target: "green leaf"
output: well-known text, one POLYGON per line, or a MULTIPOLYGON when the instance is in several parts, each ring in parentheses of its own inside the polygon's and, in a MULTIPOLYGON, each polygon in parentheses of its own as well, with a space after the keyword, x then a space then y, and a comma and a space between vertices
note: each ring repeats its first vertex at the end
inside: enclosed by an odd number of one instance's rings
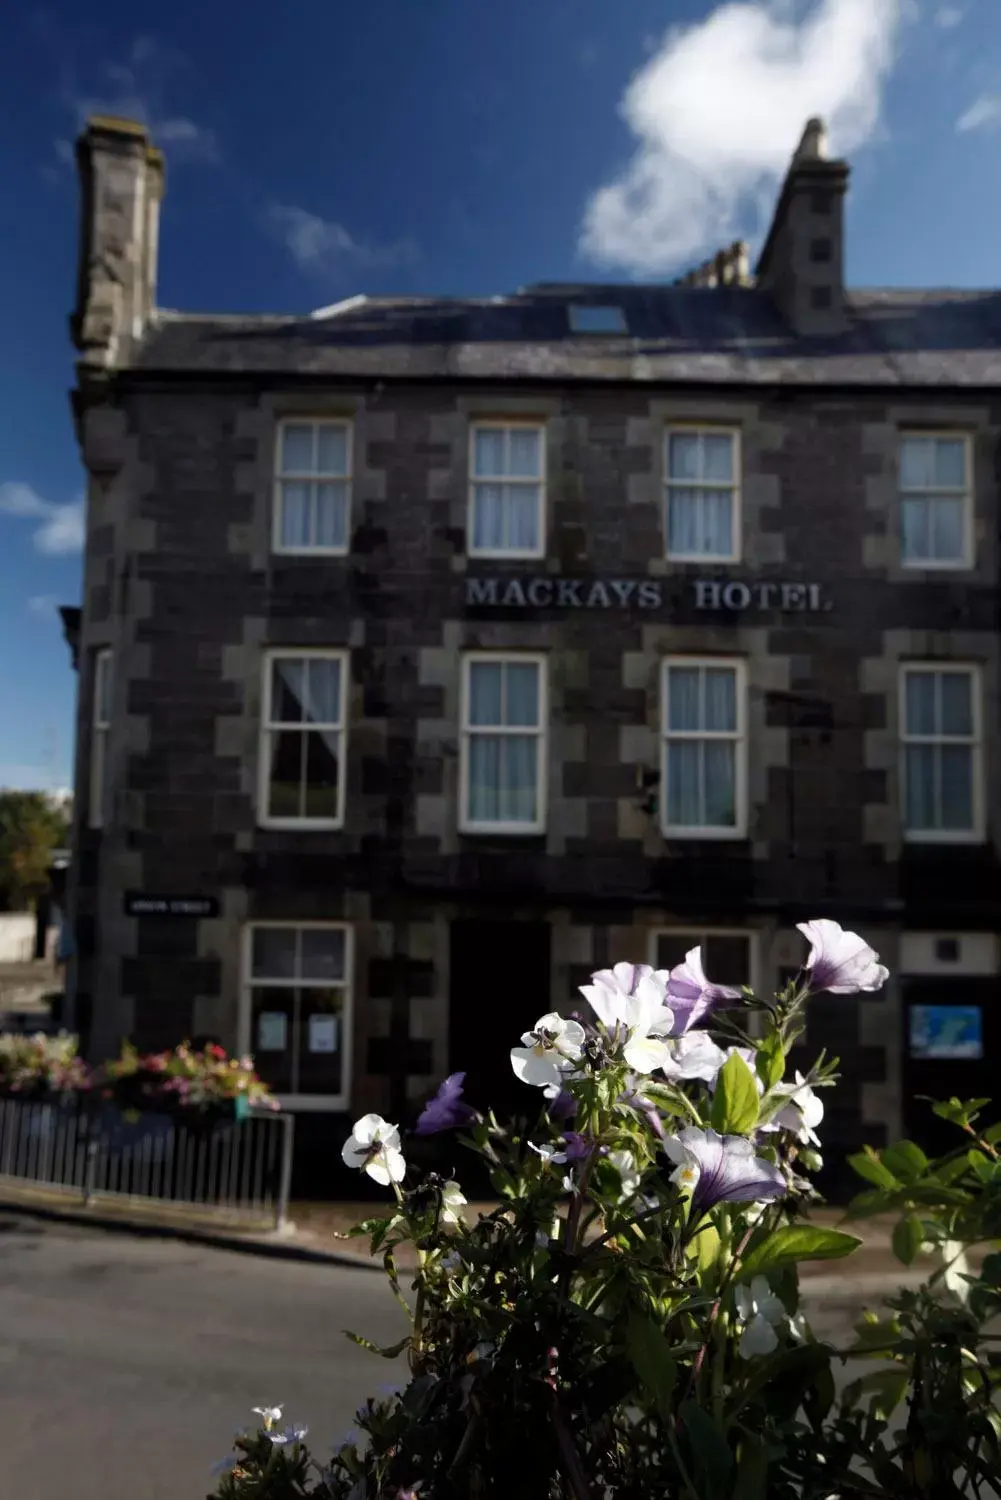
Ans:
POLYGON ((720 1246, 720 1238, 716 1229, 710 1224, 706 1224, 697 1232, 688 1248, 689 1254, 695 1261, 699 1270, 704 1273, 710 1270, 715 1264, 718 1257, 720 1246))
POLYGON ((880 1158, 869 1146, 861 1153, 854 1154, 848 1157, 849 1164, 859 1176, 879 1188, 892 1189, 899 1186, 897 1178, 883 1163, 880 1158))
POLYGON ((758 1120, 759 1110, 759 1095, 754 1075, 739 1053, 733 1053, 720 1070, 713 1099, 711 1114, 711 1126, 721 1134, 744 1134, 751 1130, 758 1120))
POLYGON ((895 1319, 880 1319, 872 1315, 856 1325, 856 1341, 849 1351, 852 1354, 886 1353, 897 1348, 901 1341, 902 1335, 899 1322, 895 1319))
POLYGON ((981 1183, 988 1183, 994 1178, 996 1171, 996 1163, 984 1155, 980 1150, 972 1149, 967 1154, 967 1160, 969 1165, 973 1170, 981 1183))
POLYGON ((892 1237, 892 1247, 895 1255, 905 1265, 912 1264, 920 1250, 924 1239, 922 1223, 916 1216, 908 1214, 897 1222, 893 1230, 892 1237))
POLYGON ((346 1336, 355 1344, 369 1351, 388 1359, 397 1358, 411 1343, 411 1337, 408 1335, 392 1346, 379 1346, 366 1338, 349 1330, 345 1330, 346 1336))
POLYGON ((885 1421, 890 1417, 906 1393, 910 1382, 910 1370, 904 1366, 876 1371, 863 1377, 855 1385, 859 1398, 871 1397, 870 1409, 877 1418, 885 1421))
POLYGON ((677 1380, 677 1365, 671 1354, 671 1345, 661 1327, 643 1314, 634 1310, 629 1313, 626 1332, 626 1346, 633 1367, 642 1384, 650 1392, 662 1414, 666 1414, 671 1396, 677 1380))
POLYGON ((923 1176, 929 1165, 927 1156, 921 1148, 911 1141, 905 1140, 892 1145, 881 1152, 880 1157, 882 1164, 902 1182, 909 1183, 923 1176))
POLYGON ((769 1090, 782 1080, 785 1069, 785 1054, 780 1036, 776 1033, 769 1036, 759 1045, 755 1060, 757 1074, 766 1090, 769 1090))
POLYGON ((768 1452, 766 1445, 756 1436, 749 1434, 741 1435, 735 1488, 732 1493, 732 1500, 767 1500, 768 1452))
POLYGON ((935 1115, 949 1122, 961 1127, 969 1125, 982 1108, 991 1102, 988 1098, 981 1098, 965 1101, 961 1101, 954 1096, 947 1102, 932 1102, 932 1110, 935 1115))
POLYGON ((708 1412, 694 1401, 688 1400, 681 1406, 679 1414, 694 1461, 697 1477, 704 1477, 703 1493, 715 1495, 721 1492, 732 1472, 733 1460, 726 1436, 708 1412))
POLYGON ((823 1260, 843 1258, 856 1250, 861 1243, 860 1238, 839 1231, 806 1224, 781 1226, 751 1250, 744 1260, 739 1272, 739 1279, 749 1281, 755 1276, 783 1266, 806 1260, 823 1260))

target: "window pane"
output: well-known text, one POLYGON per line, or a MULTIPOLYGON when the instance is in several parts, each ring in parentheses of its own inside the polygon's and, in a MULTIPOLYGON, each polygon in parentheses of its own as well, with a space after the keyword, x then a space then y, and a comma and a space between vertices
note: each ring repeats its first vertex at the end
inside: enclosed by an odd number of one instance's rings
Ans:
POLYGON ((310 527, 310 501, 311 487, 309 483, 294 481, 283 481, 281 485, 281 546, 286 547, 305 547, 311 544, 310 527))
POLYGON ((707 556, 731 556, 733 552, 733 513, 734 499, 732 491, 701 491, 703 529, 702 550, 707 556))
POLYGON ((253 988, 251 995, 251 1030, 250 1047, 257 1073, 276 1093, 293 1093, 293 1031, 297 992, 292 989, 262 987, 253 988))
POLYGON ((737 986, 750 985, 750 944, 747 938, 739 935, 725 936, 708 934, 705 939, 703 947, 703 965, 708 978, 717 983, 737 986))
POLYGON ((733 482, 733 440, 731 434, 709 434, 703 436, 702 445, 703 464, 701 477, 708 481, 717 481, 733 482))
POLYGON ((720 732, 735 731, 737 726, 736 685, 736 675, 732 668, 707 668, 704 675, 704 710, 703 725, 706 730, 720 732))
POLYGON ((672 969, 683 962, 688 951, 699 944, 701 939, 699 934, 688 932, 658 933, 656 952, 656 967, 662 969, 672 969))
POLYGON ((270 731, 266 737, 266 752, 270 757, 268 771, 267 815, 274 818, 297 818, 301 816, 301 797, 303 774, 304 736, 300 730, 287 731, 270 731))
POLYGON ((933 440, 911 436, 902 439, 900 446, 900 484, 902 489, 914 488, 919 489, 931 487, 934 479, 934 465, 933 440))
POLYGON ((700 711, 700 673, 698 667, 682 667, 670 666, 668 670, 668 728, 674 730, 693 731, 701 728, 700 711))
POLYGON ((541 478, 542 434, 536 429, 511 428, 509 435, 509 466, 508 471, 512 476, 528 478, 541 478))
POLYGON ((257 926, 252 929, 252 977, 259 979, 292 979, 297 977, 296 955, 297 947, 297 929, 293 927, 257 926))
POLYGON ((668 493, 668 509, 667 542, 669 553, 677 555, 696 555, 699 551, 699 500, 697 491, 670 489, 668 493))
POLYGON ((905 820, 907 828, 914 831, 928 830, 935 828, 935 763, 936 747, 929 745, 907 745, 905 749, 905 820))
POLYGON ((339 731, 310 731, 303 736, 305 743, 305 784, 302 816, 306 818, 336 819, 339 813, 340 749, 341 737, 339 731))
POLYGON ((304 1094, 335 1095, 341 1093, 344 1049, 343 1011, 345 998, 344 991, 337 987, 309 985, 297 991, 298 1011, 296 1027, 296 1047, 297 1069, 296 1092, 304 1094))
POLYGON ((348 487, 346 481, 332 482, 328 481, 315 485, 316 508, 315 545, 325 547, 345 547, 347 542, 347 506, 348 487))
POLYGON ((500 816, 500 773, 501 741, 499 737, 476 734, 468 738, 469 771, 468 804, 468 815, 471 820, 481 822, 497 822, 500 816))
POLYGON ((699 476, 699 440, 696 434, 675 433, 668 436, 668 475, 671 479, 695 481, 699 476))
POLYGON ((509 736, 504 738, 501 748, 501 793, 499 801, 500 819, 505 822, 524 823, 535 822, 537 817, 536 787, 538 755, 538 739, 534 736, 509 736))
POLYGON ((341 723, 341 660, 333 658, 308 658, 305 663, 307 670, 307 690, 304 708, 304 717, 310 723, 332 725, 341 723))
POLYGON ((303 928, 301 934, 301 947, 302 959, 301 974, 304 979, 334 981, 343 980, 345 972, 345 933, 343 929, 303 928))
POLYGON ((525 484, 506 486, 503 503, 507 511, 507 527, 506 546, 513 550, 537 550, 539 543, 540 486, 525 484))
POLYGON ((505 487, 498 484, 479 484, 474 485, 473 508, 473 545, 475 549, 498 551, 506 546, 504 521, 505 511, 505 487))
POLYGON ((273 723, 301 723, 304 717, 303 708, 305 697, 305 664, 302 659, 290 658, 276 658, 272 663, 270 718, 273 723))
POLYGON ((932 556, 939 561, 962 561, 964 553, 964 514, 965 502, 959 498, 935 497, 929 504, 932 533, 932 556))
POLYGON ((727 741, 705 741, 704 746, 704 791, 705 807, 702 822, 709 827, 735 827, 736 821, 735 744, 727 741))
POLYGON ((940 438, 935 441, 934 450, 934 483, 937 487, 961 489, 966 487, 965 459, 966 453, 966 444, 962 439, 956 438, 944 439, 940 438))
POLYGON ((946 745, 940 748, 941 804, 941 827, 946 830, 967 831, 973 829, 973 777, 972 773, 973 757, 971 749, 962 746, 946 745))
POLYGON ((311 424, 287 424, 282 431, 282 451, 281 466, 282 472, 303 474, 313 472, 313 429, 311 424))
POLYGON ((474 662, 469 665, 469 689, 468 722, 474 725, 498 725, 502 723, 502 668, 500 663, 474 662))
POLYGON ((539 667, 532 663, 508 663, 505 670, 506 685, 505 721, 507 725, 539 727, 539 667))
POLYGON ((930 555, 931 540, 929 526, 929 503, 926 499, 912 496, 903 496, 901 500, 901 545, 903 558, 907 561, 916 561, 927 560, 930 555))
POLYGON ((945 671, 939 677, 941 696, 941 733, 948 735, 962 735, 971 736, 973 732, 972 707, 972 679, 969 673, 945 671))
POLYGON ((504 429, 479 428, 474 431, 474 474, 492 477, 501 476, 504 472, 504 429))
POLYGON ((910 735, 924 735, 937 733, 936 706, 936 674, 932 672, 908 672, 905 677, 905 732, 910 735))
POLYGON ((701 769, 701 741, 671 741, 667 747, 667 820, 669 824, 683 827, 696 826, 702 824, 700 791, 701 769))
POLYGON ((316 469, 318 473, 328 475, 344 475, 348 472, 347 457, 347 449, 348 441, 347 430, 344 426, 323 424, 318 427, 317 442, 317 458, 316 469))

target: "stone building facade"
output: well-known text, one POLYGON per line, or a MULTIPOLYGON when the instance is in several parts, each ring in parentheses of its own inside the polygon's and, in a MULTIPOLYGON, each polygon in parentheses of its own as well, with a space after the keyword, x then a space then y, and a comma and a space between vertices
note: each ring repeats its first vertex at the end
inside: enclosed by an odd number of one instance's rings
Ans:
POLYGON ((848 173, 812 121, 792 162, 754 278, 741 245, 676 286, 540 286, 484 302, 355 298, 306 317, 209 317, 156 309, 156 224, 164 167, 140 126, 101 118, 79 140, 83 211, 75 417, 89 484, 84 592, 76 642, 80 676, 73 908, 75 1018, 100 1056, 126 1035, 153 1047, 201 1033, 247 1048, 310 1129, 330 1133, 366 1109, 402 1114, 449 1069, 466 1068, 473 1103, 510 1101, 507 1048, 546 1007, 569 1009, 590 970, 623 959, 671 962, 702 940, 712 977, 772 990, 805 956, 795 922, 823 914, 862 931, 894 972, 884 994, 817 1000, 807 1044, 840 1055, 845 1079, 828 1105, 828 1140, 844 1149, 900 1132, 922 1091, 981 1092, 997 1011, 999 882, 998 439, 1001 428, 1001 298, 992 293, 854 292, 843 287, 842 207, 848 173))

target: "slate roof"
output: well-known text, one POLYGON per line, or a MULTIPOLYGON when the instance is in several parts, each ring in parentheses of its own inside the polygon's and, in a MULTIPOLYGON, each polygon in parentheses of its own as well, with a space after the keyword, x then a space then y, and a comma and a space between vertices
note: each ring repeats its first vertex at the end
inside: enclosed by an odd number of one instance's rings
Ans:
POLYGON ((224 316, 157 313, 132 363, 144 372, 434 380, 620 381, 738 385, 1001 387, 1001 292, 993 290, 883 290, 850 292, 848 331, 834 339, 798 338, 789 331, 766 294, 750 287, 561 286, 541 284, 508 297, 491 299, 403 298, 353 299, 318 316, 224 316), (583 302, 623 308, 629 336, 571 334, 568 308, 583 302))

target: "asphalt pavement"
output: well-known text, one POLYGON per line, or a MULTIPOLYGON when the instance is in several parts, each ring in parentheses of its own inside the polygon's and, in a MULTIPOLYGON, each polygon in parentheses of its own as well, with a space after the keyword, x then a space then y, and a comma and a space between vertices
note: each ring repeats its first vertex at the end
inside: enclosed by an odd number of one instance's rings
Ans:
POLYGON ((380 1343, 392 1343, 406 1328, 383 1278, 366 1269, 283 1261, 6 1215, 0 1230, 0 1494, 41 1500, 200 1500, 214 1488, 208 1469, 229 1451, 234 1429, 254 1423, 251 1408, 284 1402, 286 1417, 308 1426, 314 1451, 323 1459, 351 1425, 359 1402, 406 1372, 347 1341, 342 1331, 348 1327, 380 1343))

